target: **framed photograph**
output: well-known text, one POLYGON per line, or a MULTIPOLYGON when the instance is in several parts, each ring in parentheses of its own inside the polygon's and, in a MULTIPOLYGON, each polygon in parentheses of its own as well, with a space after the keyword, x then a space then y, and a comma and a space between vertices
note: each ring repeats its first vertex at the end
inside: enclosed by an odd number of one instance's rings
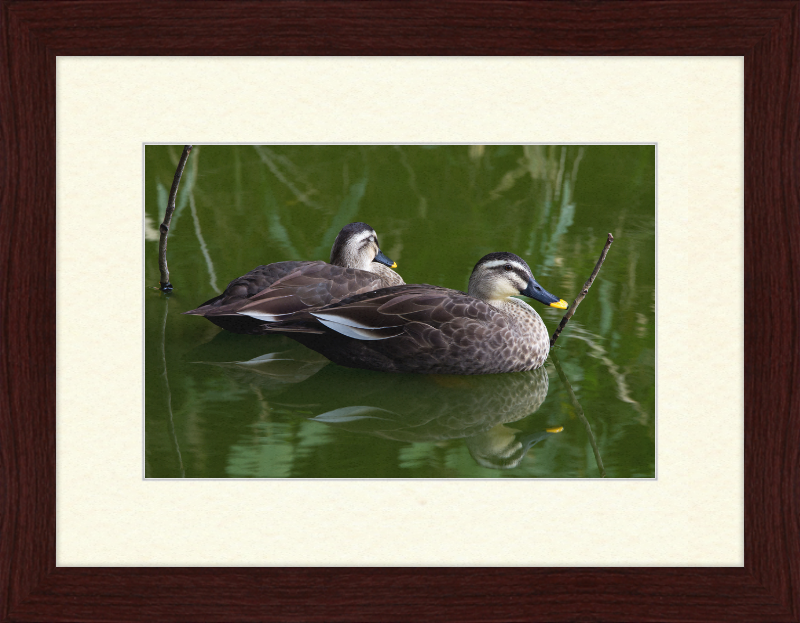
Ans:
POLYGON ((150 478, 656 478, 656 252, 656 144, 589 145, 216 145, 192 146, 156 145, 144 145, 145 281, 145 392, 144 476, 150 478), (160 275, 161 232, 178 162, 184 165, 169 222, 167 278, 160 275), (375 329, 334 322, 313 314, 360 314, 377 313, 375 329), (593 297, 577 298, 593 273, 593 297), (181 285, 164 292, 154 285, 166 280, 181 285), (597 264, 619 238, 610 260, 597 264))
MULTIPOLYGON (((407 620, 605 619, 610 620, 800 620, 796 599, 798 426, 793 395, 797 316, 792 274, 797 262, 798 71, 796 64, 798 2, 722 6, 711 2, 603 3, 586 8, 558 3, 234 3, 194 4, 3 2, 2 129, 6 165, 2 168, 3 391, 0 395, 0 463, 5 490, 0 538, 0 611, 3 620, 407 620), (672 139, 687 154, 699 132, 734 151, 744 133, 744 216, 734 207, 721 222, 701 202, 735 203, 742 184, 716 180, 717 166, 728 175, 730 158, 701 163, 707 184, 687 184, 697 160, 659 159, 658 194, 674 211, 659 214, 659 243, 686 230, 691 252, 659 266, 659 300, 684 317, 658 326, 658 347, 674 353, 675 367, 659 371, 659 395, 706 357, 743 371, 744 397, 734 395, 724 373, 698 375, 683 420, 674 408, 659 443, 659 480, 625 493, 601 481, 475 480, 435 491, 429 482, 357 479, 331 487, 328 480, 223 481, 183 483, 142 478, 141 428, 142 376, 137 361, 142 355, 142 263, 140 230, 128 237, 130 207, 142 218, 142 143, 222 142, 210 125, 206 136, 147 136, 155 127, 192 128, 191 118, 214 119, 234 143, 366 143, 354 127, 409 127, 397 113, 412 101, 421 111, 415 129, 386 144, 449 144, 455 128, 472 137, 470 144, 535 143, 530 124, 519 130, 519 109, 553 111, 539 126, 542 145, 568 145, 566 126, 582 111, 638 101, 651 82, 662 86, 650 104, 678 128, 672 139), (713 69, 672 74, 663 56, 744 57, 744 121, 715 108, 722 96, 713 69), (697 551, 719 552, 743 531, 743 563, 717 557, 635 559, 636 553, 682 539, 697 551), (288 92, 280 76, 293 75, 294 97, 260 99, 271 126, 253 115, 252 71, 260 71, 279 94, 288 92), (596 88, 619 57, 658 69, 603 90, 596 88), (676 267, 707 268, 739 244, 743 222, 745 255, 739 268, 677 274, 676 267), (122 110, 140 109, 122 124, 138 144, 118 143, 120 121, 96 104, 113 92, 122 110), (514 61, 540 57, 543 69, 513 90, 514 61), (574 546, 552 564, 531 555, 531 543, 547 548, 558 540, 574 546), (320 108, 339 110, 354 97, 371 104, 333 125, 320 108), (613 523, 612 506, 632 520, 659 516, 660 523, 633 528, 613 523), (193 83, 203 95, 206 81, 231 96, 187 102, 193 83), (450 59, 439 68, 427 58, 394 59, 377 56, 470 55, 494 58, 450 59), (159 513, 156 523, 139 524, 140 495, 159 513), (710 87, 707 99, 681 103, 682 89, 710 87), (493 121, 488 137, 470 117, 477 107, 493 121), (559 98, 528 86, 531 79, 562 88, 559 98), (743 498, 745 515, 705 513, 710 508, 735 508, 743 498), (449 90, 465 104, 437 113, 449 90), (536 516, 537 501, 547 511, 560 496, 562 513, 536 516), (93 374, 69 368, 81 350, 93 374), (92 148, 110 140, 99 166, 92 148), (83 223, 74 207, 91 195, 83 223), (651 502, 657 488, 679 500, 651 502), (707 290, 680 291, 680 277, 707 290), (710 460, 694 465, 699 440, 710 460), (307 120, 289 132, 276 120, 307 120), (79 407, 91 398, 94 406, 81 423, 79 407), (229 63, 199 55, 248 56, 229 63), (102 482, 100 498, 80 485, 102 482), (719 329, 730 333, 730 341, 706 337, 719 329), (328 55, 347 58, 276 58, 290 55, 328 55), (735 334, 742 303, 745 335, 735 334), (743 447, 743 466, 729 450, 743 447), (366 67, 375 78, 359 83, 366 67), (528 103, 525 88, 542 100, 528 103)), ((719 59, 719 76, 736 77, 729 59, 719 59)), ((614 142, 584 130, 586 143, 614 142)))

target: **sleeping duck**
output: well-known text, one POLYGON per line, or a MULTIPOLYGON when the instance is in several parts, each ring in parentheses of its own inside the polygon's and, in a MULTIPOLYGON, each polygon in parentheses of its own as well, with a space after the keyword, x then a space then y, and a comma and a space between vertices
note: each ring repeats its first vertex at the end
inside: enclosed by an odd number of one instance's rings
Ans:
POLYGON ((430 285, 402 285, 384 288, 345 298, 337 303, 280 316, 279 300, 273 307, 266 301, 255 301, 242 306, 237 313, 256 319, 270 317, 276 321, 261 326, 259 333, 276 332, 283 333, 343 366, 381 371, 433 374, 488 374, 532 370, 542 365, 549 353, 549 337, 547 329, 537 312, 525 302, 513 297, 520 294, 556 308, 566 309, 567 303, 543 289, 535 280, 527 263, 514 253, 499 252, 486 255, 475 265, 469 281, 468 293, 430 285))
POLYGON ((330 263, 319 261, 286 261, 260 266, 230 282, 223 293, 207 301, 197 308, 183 313, 204 316, 218 326, 235 333, 254 333, 266 322, 272 322, 285 315, 313 307, 323 306, 354 295, 384 287, 405 284, 400 275, 393 270, 397 265, 380 251, 375 230, 365 223, 358 222, 347 225, 339 232, 331 250, 330 263), (267 301, 273 313, 240 315, 239 311, 245 305, 253 306, 259 301, 267 301))

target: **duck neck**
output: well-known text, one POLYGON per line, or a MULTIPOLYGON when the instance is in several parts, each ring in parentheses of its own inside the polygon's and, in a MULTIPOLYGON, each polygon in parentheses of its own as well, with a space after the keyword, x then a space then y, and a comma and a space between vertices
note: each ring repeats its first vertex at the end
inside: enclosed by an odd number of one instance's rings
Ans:
POLYGON ((518 325, 526 324, 532 320, 542 322, 540 317, 536 311, 529 305, 525 302, 519 299, 510 297, 499 299, 484 299, 486 303, 490 305, 505 315, 513 324, 518 325))
POLYGON ((375 262, 371 262, 368 270, 373 273, 378 275, 387 285, 403 285, 404 281, 400 275, 390 268, 382 264, 375 262))
POLYGON ((403 285, 404 282, 400 275, 390 268, 380 263, 371 260, 362 255, 348 254, 345 252, 331 258, 330 264, 346 268, 352 268, 369 272, 377 275, 384 281, 386 286, 397 285, 403 285))
POLYGON ((506 312, 519 313, 522 309, 534 311, 528 304, 518 299, 510 297, 490 299, 487 298, 482 299, 488 304, 500 311, 506 312))
POLYGON ((468 294, 473 297, 483 301, 496 309, 497 309, 503 312, 507 305, 507 299, 493 299, 485 297, 477 296, 471 291, 469 291, 468 294))
POLYGON ((353 268, 373 272, 370 265, 374 263, 361 254, 347 252, 350 250, 346 248, 335 257, 331 257, 330 264, 346 268, 353 268))

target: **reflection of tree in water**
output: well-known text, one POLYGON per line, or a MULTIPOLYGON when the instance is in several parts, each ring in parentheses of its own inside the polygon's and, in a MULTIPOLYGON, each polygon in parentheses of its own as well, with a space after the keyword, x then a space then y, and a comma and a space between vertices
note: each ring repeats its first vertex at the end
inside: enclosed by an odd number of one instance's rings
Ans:
POLYGON ((617 396, 619 400, 632 406, 640 416, 639 421, 644 424, 649 421, 650 415, 642 406, 639 402, 633 399, 631 395, 631 390, 626 379, 627 373, 620 371, 620 369, 610 358, 606 350, 600 343, 596 336, 582 327, 578 326, 571 326, 571 337, 585 341, 591 348, 589 354, 602 362, 615 382, 617 389, 617 396))

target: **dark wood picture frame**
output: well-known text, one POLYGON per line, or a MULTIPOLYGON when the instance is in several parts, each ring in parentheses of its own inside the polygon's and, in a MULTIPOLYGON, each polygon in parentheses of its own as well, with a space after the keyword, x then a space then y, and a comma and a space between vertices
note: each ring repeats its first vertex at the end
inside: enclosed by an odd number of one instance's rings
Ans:
MULTIPOLYGON (((0 618, 4 621, 213 620, 351 621, 362 620, 476 621, 545 620, 679 621, 688 620, 800 621, 800 390, 800 309, 800 113, 800 0, 750 1, 590 1, 520 2, 422 1, 146 2, 103 0, 0 1, 2 48, 0 55, 0 381, 0 618), (61 568, 55 566, 56 515, 55 396, 56 56, 61 55, 737 55, 745 58, 745 563, 743 568, 61 568)), ((686 319, 713 312, 713 302, 704 309, 687 306, 686 319)), ((176 92, 174 106, 187 95, 176 92)))

